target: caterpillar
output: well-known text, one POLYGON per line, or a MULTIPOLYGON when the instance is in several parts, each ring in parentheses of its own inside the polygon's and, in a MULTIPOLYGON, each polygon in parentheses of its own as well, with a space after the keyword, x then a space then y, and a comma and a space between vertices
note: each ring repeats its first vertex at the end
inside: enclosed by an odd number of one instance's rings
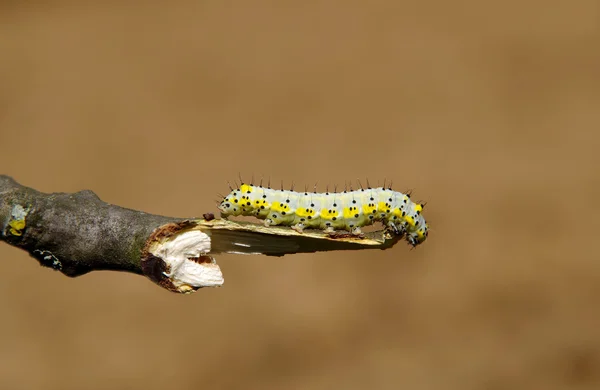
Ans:
POLYGON ((339 192, 296 192, 292 190, 277 190, 266 187, 243 183, 237 188, 233 189, 218 205, 222 218, 233 216, 253 216, 264 221, 265 226, 288 226, 300 233, 306 228, 321 229, 329 233, 342 229, 358 236, 362 234, 361 227, 371 225, 378 221, 398 235, 405 235, 408 242, 414 247, 425 241, 428 235, 428 226, 422 214, 424 204, 416 203, 411 200, 409 195, 385 187, 369 188, 339 192))

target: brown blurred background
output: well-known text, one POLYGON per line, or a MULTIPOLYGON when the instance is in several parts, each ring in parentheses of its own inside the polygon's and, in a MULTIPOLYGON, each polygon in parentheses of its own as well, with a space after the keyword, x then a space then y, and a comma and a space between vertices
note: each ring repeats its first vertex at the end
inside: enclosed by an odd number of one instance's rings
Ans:
POLYGON ((299 187, 369 178, 372 183, 393 179, 396 190, 414 189, 414 197, 429 202, 424 214, 433 226, 429 240, 415 251, 402 244, 388 251, 311 254, 280 258, 219 256, 226 285, 185 297, 169 293, 138 276, 101 271, 72 280, 43 267, 21 251, 0 243, 0 309, 0 389, 162 389, 167 388, 270 389, 600 389, 600 260, 593 242, 599 230, 600 8, 597 1, 414 2, 389 0, 332 2, 306 1, 155 1, 151 2, 51 1, 46 2, 4 1, 0 2, 0 172, 45 192, 91 189, 110 203, 164 215, 193 217, 215 209, 216 194, 228 191, 226 180, 261 175, 299 187))

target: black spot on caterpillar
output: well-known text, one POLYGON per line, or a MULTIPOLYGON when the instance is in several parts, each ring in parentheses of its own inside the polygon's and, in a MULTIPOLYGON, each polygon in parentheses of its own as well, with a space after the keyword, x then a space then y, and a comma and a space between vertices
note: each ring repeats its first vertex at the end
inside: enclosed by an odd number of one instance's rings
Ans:
POLYGON ((415 247, 424 241, 428 235, 428 227, 422 214, 423 205, 413 202, 408 195, 384 187, 363 189, 338 193, 314 193, 279 190, 248 184, 241 184, 239 188, 233 189, 223 200, 218 207, 223 218, 230 216, 253 216, 264 221, 265 226, 277 225, 288 226, 301 233, 305 228, 317 228, 329 233, 339 230, 348 231, 355 235, 361 235, 361 228, 379 221, 399 235, 406 235, 406 240, 415 247))

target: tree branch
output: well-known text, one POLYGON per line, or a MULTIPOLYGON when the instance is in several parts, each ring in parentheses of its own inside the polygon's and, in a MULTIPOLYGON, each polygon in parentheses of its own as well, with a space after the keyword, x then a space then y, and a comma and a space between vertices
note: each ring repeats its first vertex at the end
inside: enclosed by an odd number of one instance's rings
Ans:
POLYGON ((385 249, 395 245, 401 237, 391 235, 384 231, 373 232, 359 238, 345 234, 332 235, 319 231, 307 231, 301 234, 284 227, 266 227, 256 224, 215 219, 210 213, 201 219, 187 219, 159 216, 120 207, 103 202, 91 191, 45 194, 19 184, 8 176, 0 175, 0 239, 12 245, 26 250, 44 266, 50 267, 72 278, 96 270, 124 271, 144 275, 168 290, 181 293, 193 292, 202 287, 220 286, 223 282, 222 274, 212 255, 217 253, 258 254, 281 256, 286 254, 336 250, 385 249))

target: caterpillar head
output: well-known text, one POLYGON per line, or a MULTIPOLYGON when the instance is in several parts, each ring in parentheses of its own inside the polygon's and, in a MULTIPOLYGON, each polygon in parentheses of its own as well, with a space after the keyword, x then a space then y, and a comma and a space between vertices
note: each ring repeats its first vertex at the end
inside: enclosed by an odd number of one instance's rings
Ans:
POLYGON ((407 234, 407 239, 410 244, 414 247, 415 247, 425 241, 428 235, 428 227, 426 224, 425 226, 418 229, 407 234))

